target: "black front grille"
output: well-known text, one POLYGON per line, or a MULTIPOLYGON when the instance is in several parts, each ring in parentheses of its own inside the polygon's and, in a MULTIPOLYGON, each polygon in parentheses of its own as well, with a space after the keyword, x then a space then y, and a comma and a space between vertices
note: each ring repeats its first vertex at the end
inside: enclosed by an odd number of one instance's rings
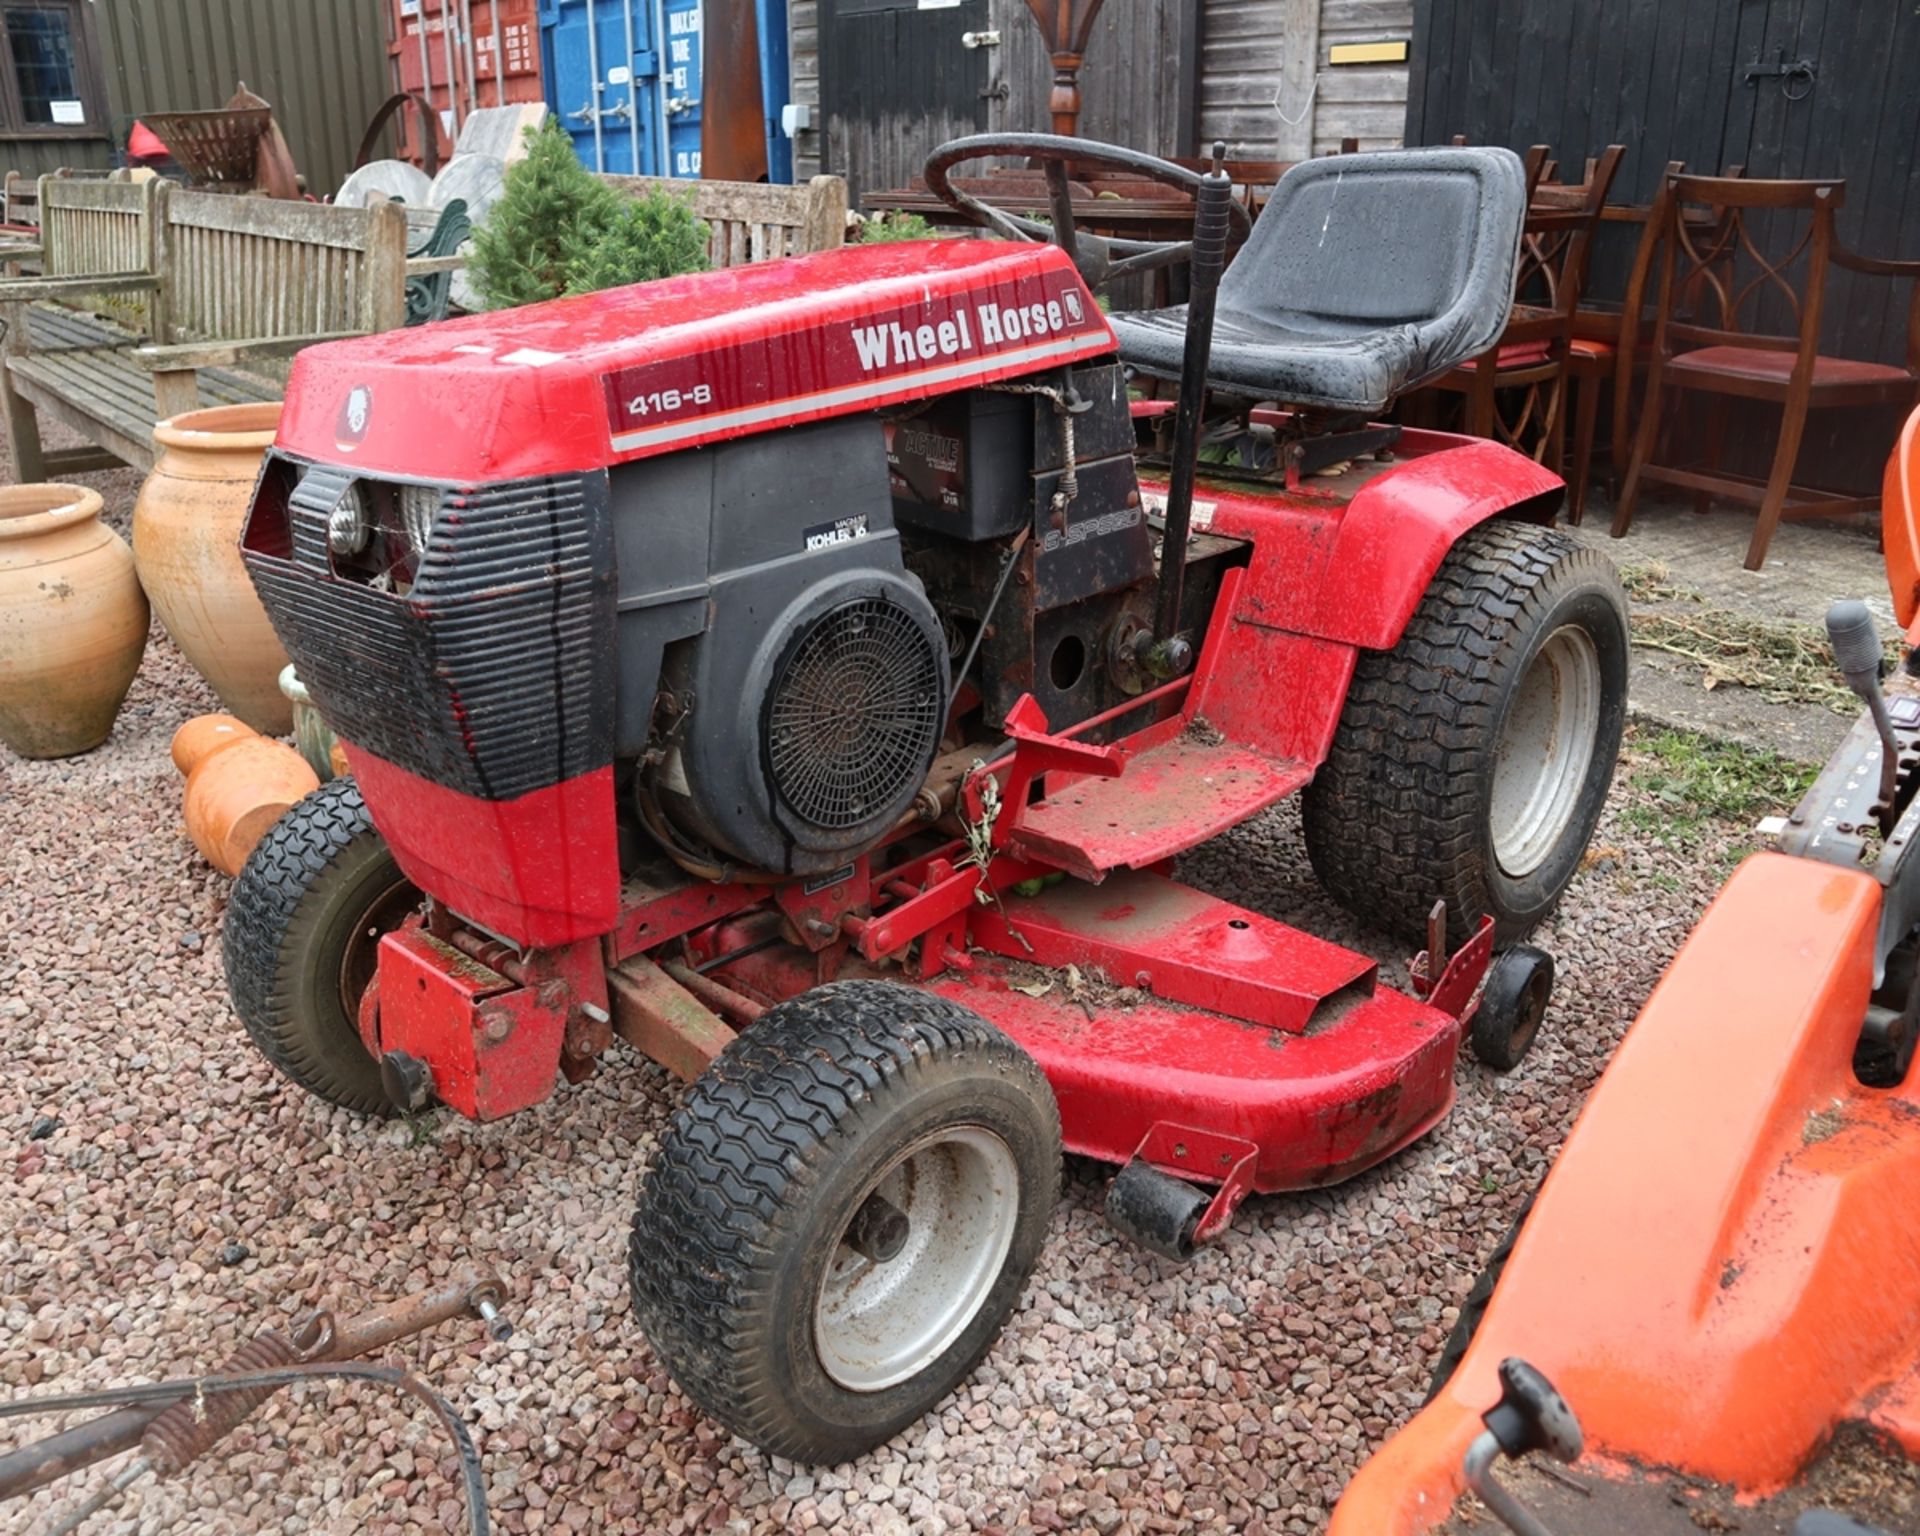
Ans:
POLYGON ((920 786, 941 730, 944 663, 919 621, 886 596, 848 602, 819 616, 799 638, 777 674, 767 704, 766 736, 769 767, 774 786, 792 813, 812 826, 837 831, 860 825, 920 786))
POLYGON ((328 549, 328 518, 354 476, 336 467, 289 464, 300 477, 287 502, 289 556, 273 552, 278 541, 247 532, 246 562, 276 630, 324 717, 349 742, 439 784, 490 800, 507 800, 608 764, 612 758, 615 599, 604 475, 537 479, 442 491, 429 542, 406 582, 367 581, 365 570, 347 562, 338 571, 328 549))

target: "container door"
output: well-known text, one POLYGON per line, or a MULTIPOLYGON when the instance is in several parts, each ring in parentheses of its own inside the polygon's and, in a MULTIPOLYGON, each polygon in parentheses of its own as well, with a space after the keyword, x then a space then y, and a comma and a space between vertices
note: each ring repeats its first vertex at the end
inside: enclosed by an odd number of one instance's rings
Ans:
POLYGON ((703 22, 701 0, 661 0, 661 34, 666 45, 662 78, 663 102, 669 158, 665 174, 678 178, 692 179, 701 176, 701 126, 703 22))
POLYGON ((571 135, 582 163, 592 169, 617 174, 661 174, 659 85, 660 67, 655 0, 541 0, 540 14, 549 106, 571 135))

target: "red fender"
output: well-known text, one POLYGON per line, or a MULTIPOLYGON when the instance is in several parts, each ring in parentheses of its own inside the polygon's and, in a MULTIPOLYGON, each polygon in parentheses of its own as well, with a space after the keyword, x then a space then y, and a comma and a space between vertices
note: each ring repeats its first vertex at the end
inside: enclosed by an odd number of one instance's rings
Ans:
MULTIPOLYGON (((1194 526, 1252 543, 1251 558, 1219 656, 1206 658, 1201 713, 1231 738, 1283 758, 1315 765, 1324 760, 1341 713, 1359 650, 1390 650, 1398 641, 1443 560, 1462 534, 1500 514, 1549 523, 1565 489, 1560 477, 1502 444, 1438 433, 1407 431, 1398 446, 1404 458, 1342 500, 1338 479, 1306 482, 1300 491, 1241 489, 1208 483, 1195 498, 1194 526)), ((1164 496, 1164 485, 1145 483, 1149 501, 1164 496)))

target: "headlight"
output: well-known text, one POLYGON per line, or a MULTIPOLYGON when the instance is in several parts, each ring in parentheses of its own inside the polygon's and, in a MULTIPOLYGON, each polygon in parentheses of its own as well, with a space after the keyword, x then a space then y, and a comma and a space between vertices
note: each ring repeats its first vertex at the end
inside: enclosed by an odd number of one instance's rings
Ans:
POLYGON ((334 555, 343 556, 358 554, 366 548, 371 535, 372 527, 365 490, 360 482, 354 481, 347 485, 328 517, 328 545, 334 555))
POLYGON ((416 560, 425 552, 441 502, 441 490, 438 486, 404 485, 400 487, 400 504, 403 524, 408 545, 416 560))

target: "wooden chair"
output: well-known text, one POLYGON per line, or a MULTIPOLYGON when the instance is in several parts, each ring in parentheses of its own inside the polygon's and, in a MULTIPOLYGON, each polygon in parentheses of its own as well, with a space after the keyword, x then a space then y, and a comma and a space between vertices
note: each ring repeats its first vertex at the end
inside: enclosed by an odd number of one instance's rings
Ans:
POLYGON ((1675 175, 1667 178, 1659 299, 1639 426, 1612 533, 1625 536, 1644 480, 1692 489, 1702 510, 1715 494, 1759 508, 1744 566, 1758 570, 1780 520, 1875 510, 1880 498, 1842 495, 1793 484, 1793 472, 1810 410, 1909 404, 1920 398, 1920 261, 1877 260, 1852 254, 1834 236, 1834 215, 1844 198, 1844 181, 1772 181, 1675 175), (1905 367, 1839 358, 1818 352, 1825 283, 1830 263, 1865 274, 1909 279, 1905 367), (1728 406, 1735 398, 1779 404, 1781 423, 1770 474, 1763 480, 1720 469, 1728 406), (1664 424, 1663 396, 1670 388, 1709 396, 1704 462, 1686 465, 1654 460, 1664 424), (1769 320, 1768 304, 1793 317, 1792 333, 1753 328, 1769 320), (1783 222, 1798 233, 1788 243, 1764 239, 1783 222), (1686 313, 1689 295, 1699 293, 1699 313, 1686 313), (1756 234, 1756 217, 1773 228, 1756 234))
MULTIPOLYGON (((1564 463, 1574 323, 1602 210, 1624 149, 1614 144, 1588 166, 1587 180, 1570 186, 1541 182, 1547 164, 1544 146, 1529 151, 1529 205, 1516 272, 1516 303, 1499 345, 1438 380, 1434 388, 1466 396, 1466 431, 1475 436, 1501 439, 1520 449, 1531 439, 1531 457, 1556 467, 1564 463), (1499 404, 1502 394, 1519 402, 1514 415, 1503 415, 1499 404)), ((1592 448, 1592 411, 1589 407, 1586 434, 1577 434, 1568 495, 1568 520, 1577 523, 1582 516, 1592 448)))

